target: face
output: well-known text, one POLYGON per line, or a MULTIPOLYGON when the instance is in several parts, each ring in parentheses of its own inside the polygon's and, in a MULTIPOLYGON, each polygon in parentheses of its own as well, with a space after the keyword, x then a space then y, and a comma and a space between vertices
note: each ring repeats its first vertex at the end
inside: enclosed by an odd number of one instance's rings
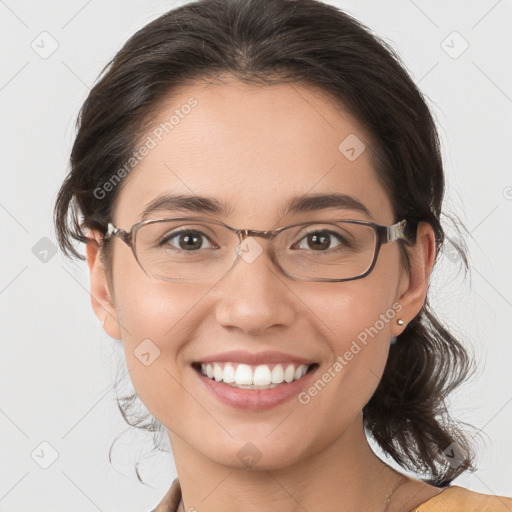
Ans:
MULTIPOLYGON (((95 309, 102 320, 109 311, 105 327, 111 336, 122 340, 133 386, 151 413, 168 429, 172 440, 178 438, 203 458, 231 467, 245 467, 240 452, 250 441, 262 457, 257 467, 273 469, 308 457, 334 441, 357 418, 375 390, 384 369, 391 337, 402 332, 396 318, 412 319, 422 299, 409 299, 410 278, 401 266, 397 242, 382 245, 374 270, 362 279, 343 282, 313 282, 293 280, 279 272, 266 250, 250 263, 240 259, 225 277, 213 283, 174 283, 151 278, 140 268, 129 247, 117 238, 113 238, 113 304, 109 304, 106 281, 93 251, 89 252, 93 295, 106 301, 95 309), (256 354, 272 350, 317 363, 314 375, 286 401, 257 411, 228 405, 207 387, 192 364, 233 349, 256 354), (309 392, 319 378, 325 385, 309 392), (141 346, 147 354, 145 365, 141 360, 141 346)), ((222 214, 156 210, 148 218, 196 216, 219 219, 232 227, 265 230, 304 221, 340 218, 370 220, 387 226, 395 222, 392 205, 378 179, 366 149, 354 160, 338 149, 348 136, 355 136, 368 148, 371 140, 353 118, 319 92, 296 84, 254 87, 233 80, 222 83, 200 84, 179 90, 153 125, 166 121, 193 96, 198 104, 161 138, 125 180, 115 208, 113 224, 126 230, 141 220, 143 209, 163 192, 213 197, 231 208, 222 214), (364 205, 369 213, 340 207, 282 215, 282 207, 294 196, 334 193, 349 195, 364 205)), ((264 249, 267 241, 256 239, 264 249)))

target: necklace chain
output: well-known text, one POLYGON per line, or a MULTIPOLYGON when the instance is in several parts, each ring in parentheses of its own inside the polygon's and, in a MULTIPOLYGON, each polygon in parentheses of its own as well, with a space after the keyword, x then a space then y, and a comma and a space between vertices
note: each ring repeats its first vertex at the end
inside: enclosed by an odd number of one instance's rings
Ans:
POLYGON ((400 478, 395 486, 391 488, 386 497, 386 506, 383 512, 387 512, 391 501, 391 499, 395 491, 405 483, 408 479, 405 475, 401 474, 400 473, 400 478))

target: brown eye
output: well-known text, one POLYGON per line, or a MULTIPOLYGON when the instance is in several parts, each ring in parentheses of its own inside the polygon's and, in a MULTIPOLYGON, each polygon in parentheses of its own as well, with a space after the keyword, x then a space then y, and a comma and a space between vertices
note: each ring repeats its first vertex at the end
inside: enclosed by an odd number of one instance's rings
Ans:
POLYGON ((158 246, 170 245, 174 249, 194 252, 199 249, 209 248, 212 246, 209 242, 208 237, 199 231, 193 230, 183 230, 171 233, 163 238, 158 246), (209 247, 203 247, 203 241, 208 241, 209 247), (171 242, 175 239, 177 239, 176 243, 171 242))
POLYGON ((317 251, 325 251, 334 248, 334 247, 341 248, 348 246, 348 242, 339 234, 332 231, 324 230, 320 231, 315 231, 307 234, 301 241, 301 242, 305 240, 305 246, 300 243, 298 248, 317 251), (339 242, 336 245, 335 242, 339 242))

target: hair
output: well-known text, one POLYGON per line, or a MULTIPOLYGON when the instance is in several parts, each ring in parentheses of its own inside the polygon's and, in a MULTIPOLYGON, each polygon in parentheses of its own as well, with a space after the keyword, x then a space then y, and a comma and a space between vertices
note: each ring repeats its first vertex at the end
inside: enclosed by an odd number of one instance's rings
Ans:
MULTIPOLYGON (((259 87, 280 83, 300 83, 321 91, 357 120, 371 137, 370 154, 378 176, 390 198, 396 219, 407 219, 407 236, 414 245, 418 223, 425 222, 432 226, 436 239, 436 261, 446 239, 440 219, 445 185, 439 138, 433 118, 425 100, 392 47, 351 16, 334 7, 316 0, 200 0, 169 11, 135 33, 105 67, 84 103, 77 118, 77 132, 70 158, 70 170, 61 187, 56 200, 54 218, 59 246, 67 257, 85 259, 76 249, 73 242, 89 242, 85 229, 94 229, 104 234, 126 177, 117 187, 103 187, 101 197, 96 193, 130 158, 157 113, 169 103, 176 88, 227 75, 259 87)), ((363 408, 364 426, 384 452, 404 468, 415 472, 432 485, 445 486, 464 471, 475 470, 473 449, 464 430, 448 415, 445 398, 466 379, 474 365, 467 350, 433 313, 427 297, 421 310, 391 346, 383 376, 373 396, 363 408), (442 452, 455 442, 466 457, 455 467, 442 452)), ((154 432, 159 424, 156 419, 130 418, 130 409, 136 398, 135 394, 117 402, 128 425, 154 432)), ((108 273, 111 266, 109 243, 104 240, 100 252, 108 273)), ((401 262, 406 270, 410 267, 406 247, 400 243, 401 262)), ((457 246, 466 269, 468 265, 464 250, 457 246)))

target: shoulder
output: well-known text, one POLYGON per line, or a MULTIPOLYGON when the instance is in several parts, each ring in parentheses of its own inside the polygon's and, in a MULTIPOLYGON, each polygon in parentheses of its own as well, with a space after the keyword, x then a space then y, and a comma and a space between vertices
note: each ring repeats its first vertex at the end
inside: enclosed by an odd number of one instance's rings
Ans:
POLYGON ((456 512, 460 511, 469 512, 512 512, 512 498, 508 497, 484 494, 477 492, 458 486, 450 486, 432 498, 415 508, 412 512, 456 512))

